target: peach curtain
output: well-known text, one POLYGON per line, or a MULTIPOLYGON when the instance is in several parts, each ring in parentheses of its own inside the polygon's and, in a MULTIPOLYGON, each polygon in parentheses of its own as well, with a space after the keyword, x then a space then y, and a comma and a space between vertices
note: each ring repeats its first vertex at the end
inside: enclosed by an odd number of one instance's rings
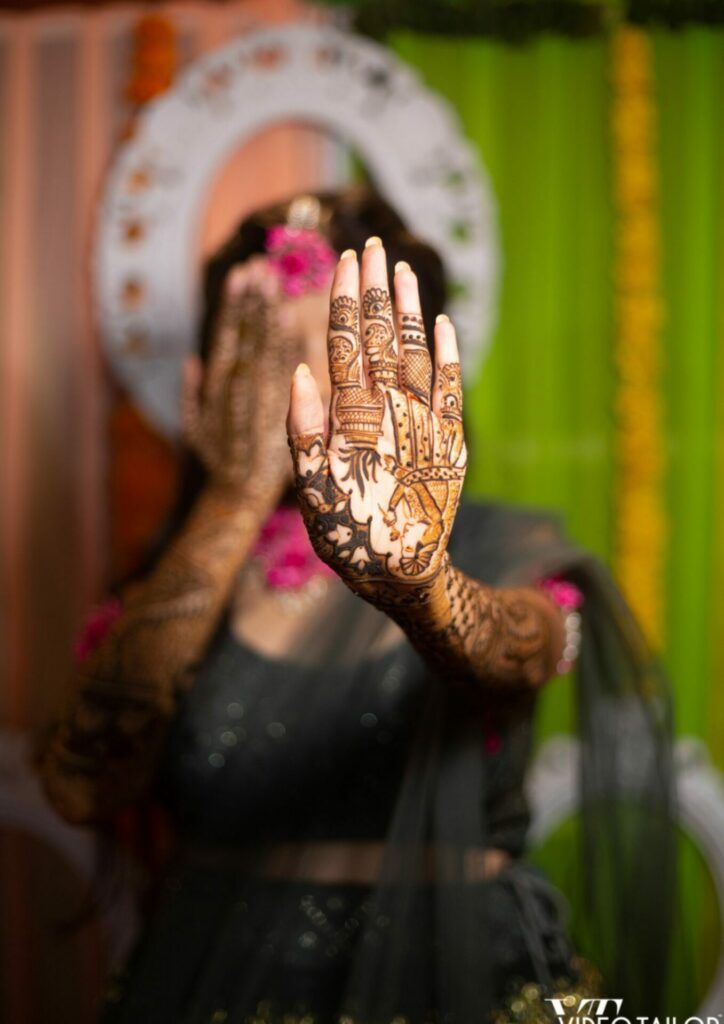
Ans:
MULTIPOLYGON (((104 586, 108 564, 107 521, 107 421, 110 393, 96 339, 89 293, 88 257, 95 210, 105 170, 132 112, 123 90, 129 76, 133 28, 145 8, 116 5, 0 17, 0 101, 4 142, 0 156, 0 280, 2 343, 0 466, 0 537, 2 556, 0 721, 14 728, 30 728, 53 708, 67 673, 69 639, 84 610, 104 586)), ((330 181, 324 145, 313 130, 289 125, 273 128, 244 147, 223 169, 209 202, 199 242, 202 253, 218 243, 234 219, 246 209, 297 190, 330 181)), ((246 0, 242 2, 159 4, 152 8, 174 22, 182 65, 197 55, 263 23, 320 16, 292 0, 246 0)))
MULTIPOLYGON (((123 92, 129 79, 134 25, 147 10, 140 5, 97 6, 0 16, 0 112, 3 143, 0 155, 0 537, 0 730, 31 732, 60 705, 71 674, 71 639, 88 606, 102 594, 108 580, 113 538, 108 519, 114 491, 131 485, 147 452, 117 450, 128 434, 128 407, 108 430, 120 401, 103 363, 93 320, 88 268, 94 217, 105 170, 133 112, 123 92), (118 446, 111 459, 108 440, 114 435, 118 446)), ((0 912, 4 921, 0 949, 0 1017, 19 1024, 51 1020, 92 1021, 103 970, 96 931, 60 940, 55 929, 60 917, 76 908, 79 885, 51 852, 26 835, 13 834, 0 824, 0 912)), ((332 183, 329 143, 311 129, 283 124, 250 141, 222 170, 209 198, 199 238, 200 254, 212 248, 245 210, 295 191, 332 183)), ((151 9, 173 22, 181 65, 234 36, 266 23, 321 16, 295 0, 245 0, 241 2, 156 4, 151 9)), ((161 463, 173 461, 163 442, 147 430, 142 447, 157 447, 161 463)))

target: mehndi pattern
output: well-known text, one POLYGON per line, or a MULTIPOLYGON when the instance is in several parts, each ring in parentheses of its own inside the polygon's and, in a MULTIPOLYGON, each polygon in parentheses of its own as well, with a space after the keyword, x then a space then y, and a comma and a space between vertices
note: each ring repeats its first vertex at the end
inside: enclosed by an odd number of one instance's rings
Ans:
POLYGON ((181 690, 189 685, 230 597, 236 577, 266 517, 280 497, 285 483, 283 413, 286 390, 278 384, 279 364, 292 362, 294 343, 283 331, 273 304, 273 292, 257 266, 252 266, 222 311, 201 397, 186 395, 188 439, 208 469, 209 481, 187 520, 148 576, 123 591, 120 615, 98 647, 80 667, 73 693, 61 718, 39 754, 39 767, 48 796, 61 814, 74 822, 99 821, 142 795, 150 780, 181 690))
POLYGON ((301 509, 315 552, 340 575, 349 588, 392 617, 431 665, 455 679, 473 679, 486 685, 537 687, 553 675, 563 642, 560 612, 546 595, 531 587, 492 589, 462 574, 452 566, 446 550, 461 495, 468 456, 464 439, 462 378, 458 360, 439 357, 443 350, 448 352, 451 326, 447 320, 435 329, 448 334, 448 349, 436 337, 437 359, 434 374, 420 310, 393 312, 389 292, 377 280, 370 287, 363 257, 361 320, 355 296, 341 290, 339 268, 330 309, 328 345, 331 385, 331 436, 318 431, 289 436, 301 509))

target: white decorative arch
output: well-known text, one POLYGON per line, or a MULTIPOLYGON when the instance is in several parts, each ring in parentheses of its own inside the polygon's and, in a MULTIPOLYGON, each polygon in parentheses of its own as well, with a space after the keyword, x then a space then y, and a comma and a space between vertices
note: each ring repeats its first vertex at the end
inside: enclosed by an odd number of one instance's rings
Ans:
POLYGON ((94 289, 103 343, 112 366, 149 418, 168 435, 177 431, 178 379, 181 357, 194 348, 199 308, 194 252, 202 203, 220 166, 242 142, 264 128, 281 121, 298 120, 324 127, 347 141, 360 154, 377 185, 415 233, 431 242, 441 253, 454 288, 449 309, 460 333, 464 366, 468 373, 478 370, 493 326, 499 262, 495 209, 490 186, 449 105, 425 87, 415 72, 387 49, 371 41, 329 27, 298 24, 247 34, 192 63, 173 89, 154 102, 141 115, 134 137, 120 148, 106 183, 95 239, 94 289))

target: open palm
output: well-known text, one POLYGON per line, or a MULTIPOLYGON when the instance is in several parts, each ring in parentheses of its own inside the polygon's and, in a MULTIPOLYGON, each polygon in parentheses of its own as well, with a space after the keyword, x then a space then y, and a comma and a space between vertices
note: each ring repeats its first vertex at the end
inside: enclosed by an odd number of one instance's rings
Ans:
POLYGON ((302 512, 317 554, 357 590, 361 583, 423 583, 438 574, 459 501, 467 459, 463 433, 461 377, 454 331, 447 318, 440 317, 435 329, 435 374, 426 341, 415 275, 406 264, 398 264, 395 280, 395 315, 388 288, 385 255, 379 240, 372 239, 364 250, 360 275, 354 252, 345 253, 339 262, 332 287, 328 339, 329 366, 332 388, 329 437, 325 436, 323 411, 316 384, 304 365, 295 373, 289 417, 290 439, 302 512))

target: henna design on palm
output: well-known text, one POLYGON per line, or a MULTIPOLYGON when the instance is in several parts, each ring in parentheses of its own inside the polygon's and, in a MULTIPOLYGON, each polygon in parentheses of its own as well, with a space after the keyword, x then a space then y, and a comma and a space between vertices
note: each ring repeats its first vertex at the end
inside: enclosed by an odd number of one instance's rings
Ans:
POLYGON ((360 289, 356 259, 341 258, 333 287, 328 338, 332 389, 329 436, 325 435, 318 390, 306 367, 300 367, 294 377, 289 422, 296 486, 304 519, 316 552, 357 593, 397 621, 431 665, 457 678, 516 688, 534 688, 554 674, 563 639, 560 612, 546 596, 531 588, 492 589, 466 576, 451 565, 446 549, 458 506, 467 462, 462 413, 462 382, 454 330, 445 316, 435 324, 435 373, 426 341, 415 277, 406 265, 395 275, 396 315, 392 311, 382 247, 374 244, 363 253, 360 289), (361 325, 356 296, 362 292, 361 325))
MULTIPOLYGON (((395 579, 420 583, 438 573, 460 496, 466 465, 465 443, 450 445, 447 422, 432 406, 430 387, 432 370, 421 314, 414 312, 398 317, 399 335, 404 338, 402 368, 398 356, 392 305, 385 277, 368 277, 362 290, 361 324, 355 295, 341 289, 331 300, 328 341, 329 364, 332 384, 331 415, 332 432, 328 444, 321 434, 306 439, 304 450, 293 440, 302 510, 319 553, 350 585, 395 579), (428 380, 427 392, 421 395, 423 380, 428 380), (414 389, 405 387, 404 380, 414 381, 414 389), (354 545, 347 531, 353 530, 354 545)), ((460 376, 451 365, 438 368, 438 374, 459 384, 460 376)))

